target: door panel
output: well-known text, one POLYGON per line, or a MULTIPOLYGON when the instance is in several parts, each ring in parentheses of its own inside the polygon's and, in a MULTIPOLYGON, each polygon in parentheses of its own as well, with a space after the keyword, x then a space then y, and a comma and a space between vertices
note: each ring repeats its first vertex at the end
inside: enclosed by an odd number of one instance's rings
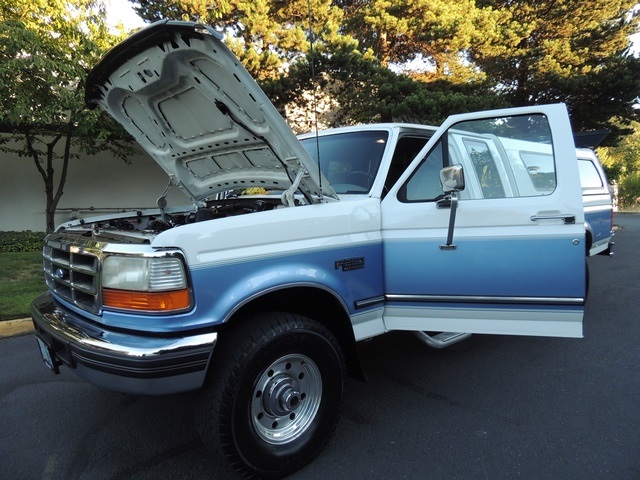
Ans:
POLYGON ((566 110, 561 104, 450 117, 382 202, 386 305, 384 318, 387 329, 426 330, 561 336, 581 336, 585 285, 584 234, 581 194, 572 135, 566 110), (452 245, 443 249, 450 226, 452 202, 442 200, 445 193, 436 184, 439 167, 458 163, 464 167, 466 188, 458 194, 452 245))

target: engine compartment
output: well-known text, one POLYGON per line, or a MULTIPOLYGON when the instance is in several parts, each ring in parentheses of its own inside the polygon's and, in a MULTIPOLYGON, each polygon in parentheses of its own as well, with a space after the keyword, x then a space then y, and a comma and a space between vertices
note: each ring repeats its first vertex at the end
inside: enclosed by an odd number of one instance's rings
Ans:
POLYGON ((159 233, 169 229, 189 224, 247 214, 273 210, 277 208, 284 208, 280 195, 267 195, 242 196, 215 200, 208 200, 205 205, 170 208, 142 210, 123 212, 117 214, 84 219, 80 219, 65 223, 58 228, 58 232, 66 232, 90 236, 107 236, 116 232, 122 235, 149 239, 159 233))

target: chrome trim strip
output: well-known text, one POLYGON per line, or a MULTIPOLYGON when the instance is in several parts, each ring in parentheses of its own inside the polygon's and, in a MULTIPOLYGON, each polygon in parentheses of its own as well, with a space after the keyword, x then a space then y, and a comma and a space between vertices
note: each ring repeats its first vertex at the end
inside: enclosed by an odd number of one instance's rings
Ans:
POLYGON ((385 296, 381 295, 383 296, 374 297, 357 301, 355 303, 355 308, 358 309, 366 307, 380 303, 383 303, 385 300, 385 296))
POLYGON ((522 305, 526 304, 533 305, 568 305, 579 306, 584 305, 586 299, 579 297, 529 297, 519 296, 515 297, 497 296, 448 295, 411 295, 388 294, 384 297, 388 301, 405 302, 468 303, 499 304, 509 304, 522 305))

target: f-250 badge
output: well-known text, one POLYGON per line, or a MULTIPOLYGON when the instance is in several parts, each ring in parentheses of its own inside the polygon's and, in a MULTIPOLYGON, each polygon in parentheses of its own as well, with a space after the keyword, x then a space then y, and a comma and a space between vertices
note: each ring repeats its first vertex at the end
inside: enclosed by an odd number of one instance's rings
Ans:
POLYGON ((335 261, 335 270, 341 268, 343 272, 361 269, 365 268, 365 261, 364 257, 357 257, 353 258, 345 259, 335 261))

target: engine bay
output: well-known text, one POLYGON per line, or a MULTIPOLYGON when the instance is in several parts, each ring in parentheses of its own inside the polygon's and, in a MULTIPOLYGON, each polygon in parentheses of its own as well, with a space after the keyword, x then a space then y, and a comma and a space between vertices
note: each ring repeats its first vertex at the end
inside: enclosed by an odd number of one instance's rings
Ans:
POLYGON ((280 195, 266 195, 241 196, 216 200, 208 200, 205 205, 154 209, 123 212, 111 215, 76 220, 62 224, 58 230, 89 236, 109 236, 109 232, 122 235, 140 237, 154 236, 159 233, 169 229, 189 224, 247 214, 268 211, 278 208, 284 208, 280 195))

